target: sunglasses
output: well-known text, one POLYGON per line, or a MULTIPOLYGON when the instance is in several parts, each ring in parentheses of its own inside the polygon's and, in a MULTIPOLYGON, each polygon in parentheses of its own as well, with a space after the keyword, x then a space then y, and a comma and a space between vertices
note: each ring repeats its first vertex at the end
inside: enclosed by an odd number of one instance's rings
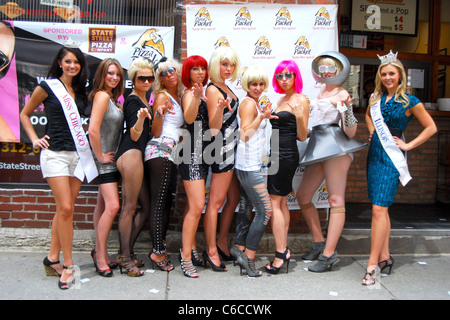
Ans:
POLYGON ((168 73, 172 74, 176 72, 176 69, 174 67, 170 67, 166 70, 161 71, 160 76, 160 78, 164 78, 168 73))
POLYGON ((337 67, 336 66, 328 65, 320 65, 318 68, 318 69, 320 73, 324 73, 328 71, 330 73, 335 73, 337 71, 337 67))
POLYGON ((275 74, 276 79, 278 80, 282 80, 284 78, 288 80, 292 79, 294 75, 293 73, 279 73, 275 74))
POLYGON ((0 52, 0 68, 2 68, 10 63, 11 61, 1 50, 0 52))
POLYGON ((153 76, 139 76, 136 78, 140 81, 144 83, 144 82, 148 81, 149 83, 154 81, 155 77, 153 76))

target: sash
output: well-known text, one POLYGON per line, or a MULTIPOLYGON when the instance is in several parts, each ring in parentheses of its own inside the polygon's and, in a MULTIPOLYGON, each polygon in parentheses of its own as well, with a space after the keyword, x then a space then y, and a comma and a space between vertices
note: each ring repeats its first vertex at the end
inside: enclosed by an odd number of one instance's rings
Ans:
POLYGON ((75 102, 63 85, 58 79, 47 79, 46 82, 59 101, 65 114, 66 120, 70 129, 75 146, 80 159, 74 173, 75 177, 83 182, 85 175, 88 183, 98 176, 98 173, 92 154, 88 140, 82 126, 82 122, 75 102))
POLYGON ((398 171, 400 176, 400 181, 404 187, 412 178, 409 173, 406 159, 399 147, 396 144, 385 122, 381 113, 381 101, 378 101, 376 104, 370 107, 370 111, 373 123, 381 143, 385 151, 391 160, 398 171))

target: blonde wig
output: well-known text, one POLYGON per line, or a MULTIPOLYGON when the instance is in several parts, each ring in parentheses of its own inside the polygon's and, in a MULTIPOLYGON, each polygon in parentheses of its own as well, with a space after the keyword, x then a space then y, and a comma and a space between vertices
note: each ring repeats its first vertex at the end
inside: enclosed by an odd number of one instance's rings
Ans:
POLYGON ((227 46, 218 46, 212 54, 209 63, 209 67, 208 72, 211 80, 215 82, 223 82, 227 79, 221 79, 220 74, 220 65, 223 61, 228 60, 231 64, 235 66, 235 67, 230 79, 232 82, 236 80, 238 76, 240 67, 240 62, 239 58, 236 53, 233 49, 227 46))
POLYGON ((127 71, 128 77, 132 82, 134 86, 135 81, 135 77, 137 72, 144 69, 150 69, 154 76, 154 66, 152 62, 148 59, 141 57, 139 57, 132 61, 132 62, 127 71))
POLYGON ((267 76, 260 68, 256 67, 249 67, 244 73, 244 74, 241 80, 241 83, 243 90, 248 91, 249 89, 249 84, 255 81, 263 81, 265 85, 265 90, 263 91, 268 91, 269 81, 267 76))
POLYGON ((155 72, 155 80, 153 84, 153 91, 155 95, 165 90, 164 86, 161 81, 160 73, 164 70, 165 70, 171 67, 175 68, 177 75, 178 80, 177 83, 177 90, 178 94, 182 94, 181 93, 184 89, 184 85, 183 85, 181 77, 182 73, 182 65, 177 61, 172 59, 168 59, 166 60, 162 60, 164 61, 158 63, 155 72))

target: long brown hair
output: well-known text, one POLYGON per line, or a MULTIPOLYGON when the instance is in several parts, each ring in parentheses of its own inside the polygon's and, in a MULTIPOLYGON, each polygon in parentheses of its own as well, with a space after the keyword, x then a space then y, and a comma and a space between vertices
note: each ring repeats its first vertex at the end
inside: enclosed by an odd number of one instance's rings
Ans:
POLYGON ((124 72, 119 61, 113 58, 105 58, 99 65, 96 71, 94 78, 93 89, 90 94, 89 97, 90 100, 93 101, 95 94, 99 91, 104 89, 105 78, 108 71, 108 68, 112 65, 116 65, 118 69, 120 77, 120 80, 116 87, 112 89, 112 98, 115 102, 124 92, 124 72))

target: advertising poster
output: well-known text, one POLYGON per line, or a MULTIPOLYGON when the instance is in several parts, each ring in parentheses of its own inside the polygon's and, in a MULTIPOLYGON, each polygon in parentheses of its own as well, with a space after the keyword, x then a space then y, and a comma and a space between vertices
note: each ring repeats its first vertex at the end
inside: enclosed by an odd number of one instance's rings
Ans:
MULTIPOLYGON (((253 4, 237 5, 190 5, 186 6, 187 55, 201 55, 208 61, 215 48, 222 45, 229 46, 238 53, 241 64, 240 76, 236 82, 227 84, 241 100, 246 94, 242 89, 240 80, 247 67, 257 66, 263 69, 271 80, 276 66, 283 60, 292 59, 297 63, 300 69, 304 85, 303 91, 311 101, 318 95, 321 86, 312 78, 311 67, 311 62, 318 55, 326 51, 338 51, 337 13, 338 5, 253 4)), ((291 210, 299 209, 294 192, 300 183, 304 168, 298 167, 293 183, 294 189, 288 196, 288 203, 291 210)), ((322 185, 316 193, 313 201, 319 208, 328 207, 328 199, 325 185, 322 185)), ((268 91, 261 97, 266 103, 271 102, 274 109, 280 96, 270 86, 268 91)), ((305 148, 305 143, 298 142, 299 149, 305 148)), ((267 136, 270 137, 270 128, 267 136)))
MULTIPOLYGON (((45 79, 52 60, 62 45, 76 45, 84 52, 87 59, 91 83, 99 62, 106 58, 113 57, 119 60, 125 72, 125 96, 131 92, 132 85, 127 76, 127 68, 136 57, 144 57, 157 62, 162 56, 173 57, 174 47, 174 27, 130 26, 118 25, 88 24, 48 23, 3 20, 0 24, 13 30, 14 36, 14 44, 10 46, 13 49, 7 71, 0 80, 0 102, 1 130, 13 133, 8 135, 0 134, 0 182, 18 182, 25 183, 32 182, 43 183, 39 162, 39 150, 33 149, 26 133, 20 126, 19 114, 38 84, 45 79)), ((44 136, 45 126, 47 121, 42 104, 32 113, 31 120, 38 136, 44 136)), ((7 52, 6 48, 1 47, 1 52, 7 52)), ((0 46, 5 46, 4 42, 0 40, 0 46)), ((92 88, 88 83, 87 92, 92 88)), ((88 119, 84 119, 84 124, 88 123, 88 119)), ((4 34, 0 31, 0 37, 4 34)))

